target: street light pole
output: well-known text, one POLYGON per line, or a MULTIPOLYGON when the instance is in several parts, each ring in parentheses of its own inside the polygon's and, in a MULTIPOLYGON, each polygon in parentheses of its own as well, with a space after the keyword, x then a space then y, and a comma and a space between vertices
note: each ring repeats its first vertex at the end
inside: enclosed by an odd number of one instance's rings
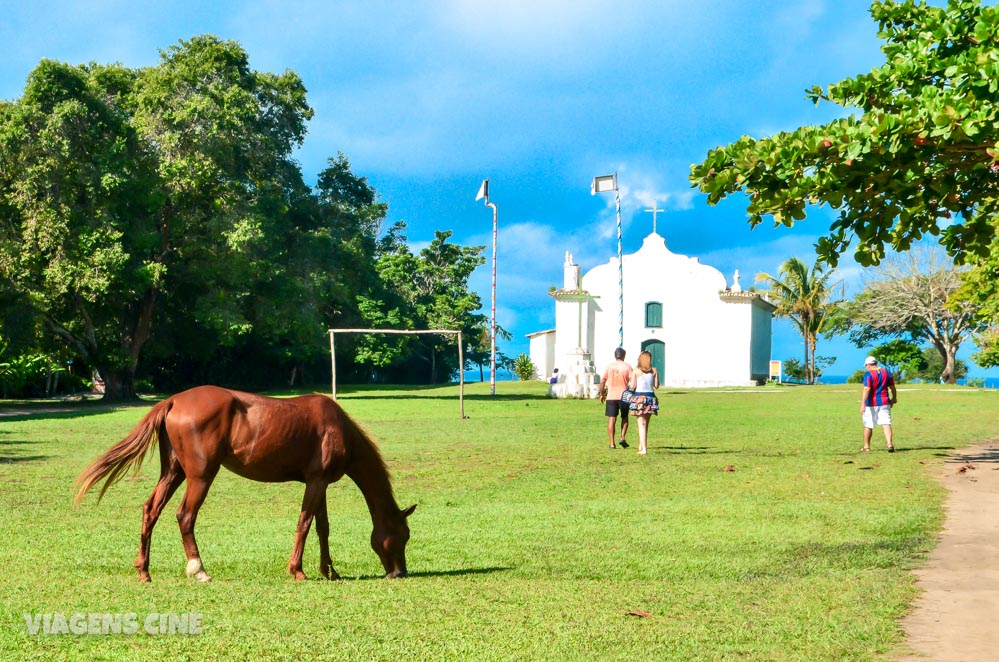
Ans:
POLYGON ((624 347, 624 337, 623 333, 624 313, 623 300, 624 296, 623 283, 623 251, 621 209, 621 200, 616 172, 611 175, 595 177, 591 186, 591 195, 606 192, 613 190, 615 194, 617 230, 617 252, 619 280, 618 284, 619 302, 619 347, 624 347))
POLYGON ((489 202, 488 186, 489 180, 485 179, 475 200, 484 199, 486 206, 491 207, 493 211, 493 238, 491 288, 491 308, 490 341, 491 346, 490 357, 490 394, 494 397, 496 386, 496 276, 498 225, 498 209, 496 204, 489 202))

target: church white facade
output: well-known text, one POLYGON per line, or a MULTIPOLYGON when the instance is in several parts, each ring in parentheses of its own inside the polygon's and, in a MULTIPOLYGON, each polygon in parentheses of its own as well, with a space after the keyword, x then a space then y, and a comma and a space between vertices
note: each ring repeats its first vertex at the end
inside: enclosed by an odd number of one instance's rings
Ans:
POLYGON ((772 324, 774 305, 756 293, 742 291, 737 270, 730 286, 721 272, 693 258, 668 251, 664 238, 654 232, 646 237, 639 252, 623 256, 620 276, 616 257, 580 276, 580 268, 566 252, 563 287, 550 293, 555 300, 555 329, 529 334, 531 359, 539 372, 538 379, 547 379, 558 367, 559 381, 551 390, 557 397, 596 397, 601 372, 612 361, 622 330, 628 363, 634 364, 640 351, 650 350, 664 387, 746 386, 763 383, 769 378, 772 324), (619 282, 623 282, 623 328, 620 323, 619 282))

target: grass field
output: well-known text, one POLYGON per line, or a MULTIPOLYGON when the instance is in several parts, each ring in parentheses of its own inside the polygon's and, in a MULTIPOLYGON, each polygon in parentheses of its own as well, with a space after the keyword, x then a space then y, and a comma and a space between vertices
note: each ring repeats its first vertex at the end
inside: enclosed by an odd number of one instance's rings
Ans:
MULTIPOLYGON (((649 455, 638 457, 636 425, 630 450, 608 450, 602 407, 594 401, 548 401, 544 384, 502 383, 492 398, 485 383, 466 388, 466 420, 459 420, 455 388, 340 390, 341 404, 381 442, 400 505, 417 504, 408 551, 409 579, 384 581, 380 563, 368 545, 370 522, 361 494, 347 479, 329 488, 332 558, 344 581, 293 582, 285 573, 303 486, 253 483, 222 471, 198 519, 197 538, 213 583, 190 583, 174 517, 179 497, 175 496, 154 532, 150 568, 154 583, 140 586, 131 564, 136 556, 141 507, 155 483, 159 460, 152 455, 140 475, 122 480, 97 507, 92 495, 79 510, 72 506, 72 481, 87 464, 136 425, 146 407, 105 408, 92 406, 0 417, 0 659, 478 660, 869 659, 902 649, 898 620, 916 595, 910 570, 923 563, 942 521, 943 490, 932 476, 948 451, 994 436, 999 393, 954 387, 902 387, 895 417, 897 453, 888 455, 878 429, 873 453, 860 455, 859 386, 771 387, 742 390, 661 391, 663 413, 652 422, 649 455), (74 613, 149 614, 201 614, 201 634, 30 634, 25 617, 74 613)), ((306 545, 306 573, 318 576, 318 547, 313 534, 306 545)), ((24 407, 0 402, 0 414, 24 407)))

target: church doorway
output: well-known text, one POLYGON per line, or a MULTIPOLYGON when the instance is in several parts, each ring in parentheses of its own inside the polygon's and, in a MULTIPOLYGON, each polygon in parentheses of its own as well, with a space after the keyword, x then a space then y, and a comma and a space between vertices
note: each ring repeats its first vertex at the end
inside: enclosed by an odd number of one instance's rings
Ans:
POLYGON ((654 339, 644 341, 641 345, 641 350, 650 352, 652 360, 652 365, 658 372, 661 382, 664 378, 665 356, 665 345, 663 341, 654 339))

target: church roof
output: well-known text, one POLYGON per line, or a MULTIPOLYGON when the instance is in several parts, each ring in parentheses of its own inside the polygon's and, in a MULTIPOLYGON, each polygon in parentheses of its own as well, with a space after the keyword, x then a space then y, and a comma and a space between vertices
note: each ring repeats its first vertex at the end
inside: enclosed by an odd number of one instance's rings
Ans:
POLYGON ((549 292, 549 295, 559 300, 582 301, 598 298, 583 289, 554 289, 549 292))

